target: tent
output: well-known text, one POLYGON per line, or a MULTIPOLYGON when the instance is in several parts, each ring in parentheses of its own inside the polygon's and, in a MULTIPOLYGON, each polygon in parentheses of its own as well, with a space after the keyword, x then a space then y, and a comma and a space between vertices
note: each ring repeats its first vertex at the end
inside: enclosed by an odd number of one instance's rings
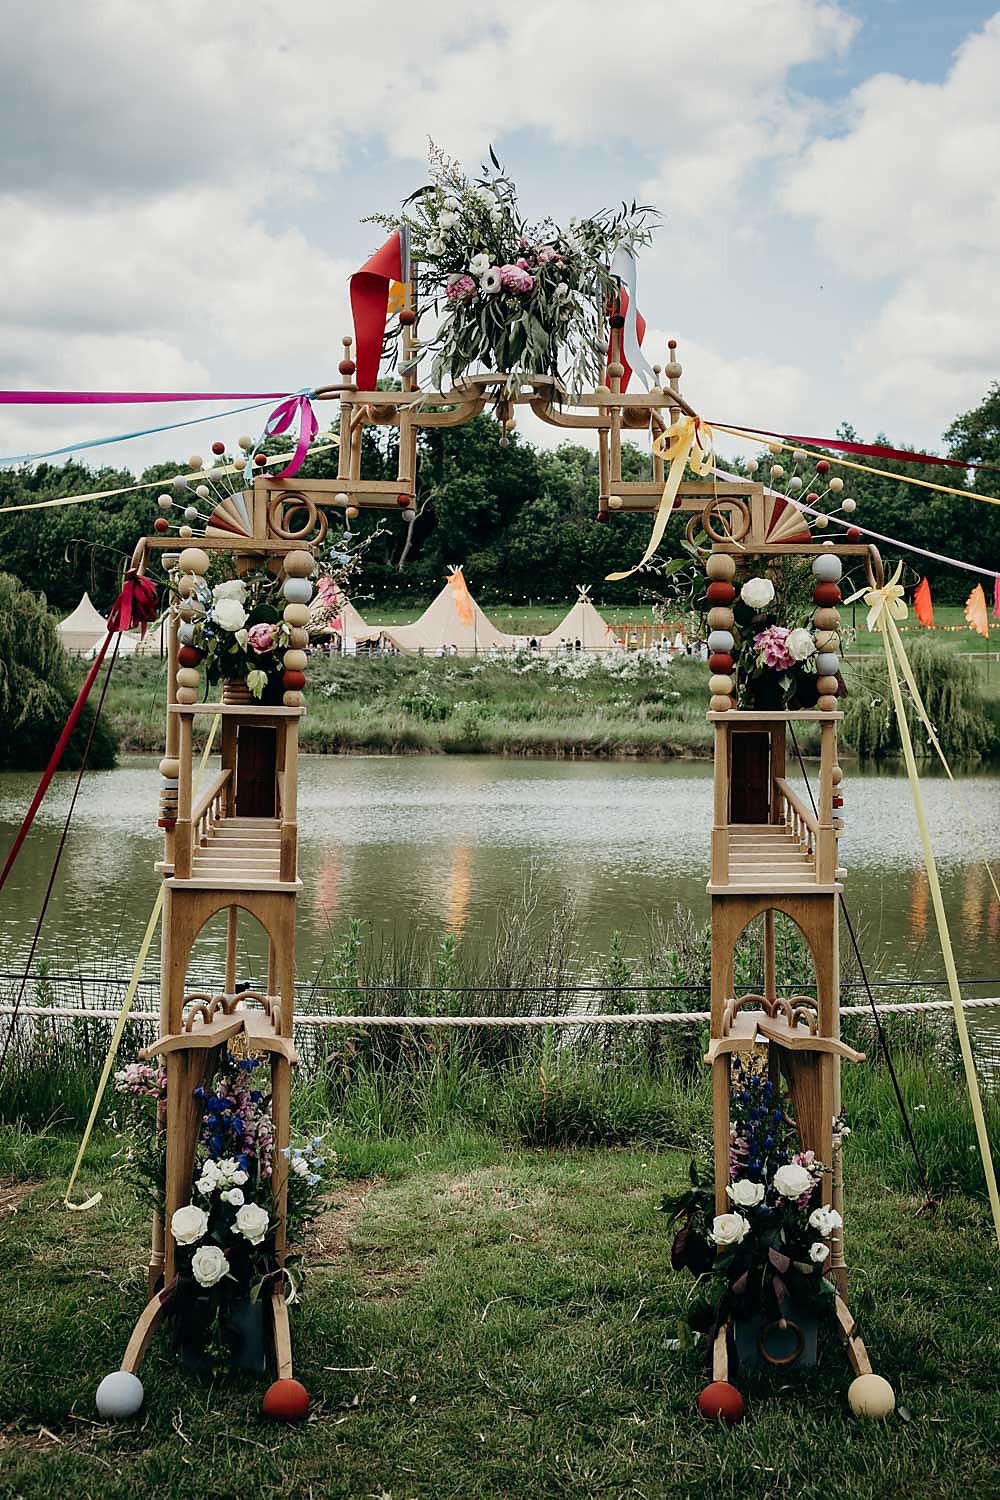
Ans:
POLYGON ((57 626, 63 647, 72 655, 85 655, 104 638, 107 630, 107 623, 91 602, 89 594, 85 593, 74 611, 57 626))
POLYGON ((518 643, 518 638, 499 631, 490 621, 472 597, 460 568, 455 567, 450 573, 444 587, 415 623, 402 626, 387 625, 381 628, 382 636, 404 654, 472 654, 494 650, 512 650, 518 643))
POLYGON ((311 627, 315 635, 336 636, 340 641, 342 651, 351 655, 358 644, 376 644, 382 639, 382 627, 369 626, 347 597, 338 590, 329 578, 318 579, 317 590, 311 610, 311 627))
POLYGON ((563 649, 602 652, 618 649, 619 642, 612 627, 605 621, 590 599, 588 586, 578 586, 578 598, 555 630, 540 639, 540 649, 551 653, 563 649))

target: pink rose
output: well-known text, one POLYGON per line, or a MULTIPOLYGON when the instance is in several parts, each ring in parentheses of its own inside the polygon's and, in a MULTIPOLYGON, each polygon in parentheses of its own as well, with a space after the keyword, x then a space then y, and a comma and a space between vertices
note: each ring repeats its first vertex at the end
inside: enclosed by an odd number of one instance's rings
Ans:
POLYGON ((764 663, 767 667, 777 670, 787 669, 794 664, 794 659, 787 647, 788 629, 778 625, 771 625, 754 638, 754 644, 764 663))
POLYGON ((516 261, 516 265, 521 269, 527 271, 529 268, 529 264, 528 260, 522 257, 516 261))
POLYGON ((257 654, 265 654, 273 649, 275 634, 275 626, 269 623, 258 623, 249 629, 247 639, 251 650, 257 654))
POLYGON ((501 285, 507 289, 522 293, 530 292, 534 285, 534 278, 518 265, 507 264, 500 268, 500 277, 501 285))
POLYGON ((468 275, 461 275, 449 283, 446 290, 446 295, 449 300, 459 300, 474 295, 477 289, 474 279, 468 275))

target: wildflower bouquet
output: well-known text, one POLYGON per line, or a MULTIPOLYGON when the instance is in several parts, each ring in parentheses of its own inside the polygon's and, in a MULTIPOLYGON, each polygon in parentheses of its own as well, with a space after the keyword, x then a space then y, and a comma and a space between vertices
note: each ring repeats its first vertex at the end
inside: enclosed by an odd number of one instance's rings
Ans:
MULTIPOLYGON (((808 1151, 795 1150, 797 1139, 779 1090, 752 1061, 733 1061, 733 1098, 728 1195, 732 1209, 716 1215, 711 1181, 692 1163, 690 1189, 664 1201, 662 1207, 677 1226, 671 1252, 672 1266, 712 1279, 714 1311, 705 1319, 706 1326, 719 1327, 729 1316, 760 1316, 766 1324, 784 1319, 789 1304, 833 1307, 834 1287, 824 1274, 830 1254, 830 1239, 843 1224, 839 1212, 821 1203, 820 1185, 827 1169, 808 1151)), ((837 1146, 848 1131, 838 1121, 837 1146)))
MULTIPOLYGON (((516 188, 491 150, 491 164, 470 180, 458 164, 432 145, 430 153, 430 182, 412 195, 399 216, 376 215, 374 221, 391 230, 408 229, 422 312, 440 323, 422 347, 433 354, 432 379, 439 390, 446 375, 453 383, 478 365, 509 374, 547 374, 562 380, 572 392, 603 381, 608 340, 602 320, 621 288, 610 268, 615 253, 622 246, 631 250, 649 243, 656 210, 633 203, 583 219, 572 218, 564 230, 548 218, 530 225, 520 211, 516 188)), ((390 342, 398 338, 398 327, 389 334, 390 342)))

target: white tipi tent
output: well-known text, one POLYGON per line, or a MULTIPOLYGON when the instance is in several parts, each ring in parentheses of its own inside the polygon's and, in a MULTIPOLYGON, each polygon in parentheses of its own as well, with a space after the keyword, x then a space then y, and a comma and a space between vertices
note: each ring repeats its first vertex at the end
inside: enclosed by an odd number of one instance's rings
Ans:
POLYGON ((382 631, 380 627, 368 625, 349 599, 327 578, 320 578, 311 610, 311 627, 316 634, 337 637, 345 654, 353 654, 358 644, 373 644, 381 641, 382 631))
POLYGON ((451 571, 444 587, 415 623, 402 626, 389 625, 381 627, 382 636, 404 654, 451 654, 453 649, 462 655, 515 648, 518 638, 503 633, 496 628, 471 596, 461 569, 457 567, 451 571))
POLYGON ((589 586, 578 586, 578 598, 556 629, 540 639, 540 649, 549 653, 564 649, 592 652, 607 652, 618 648, 619 642, 612 627, 604 620, 589 597, 589 586))
POLYGON ((58 630, 64 648, 72 655, 85 655, 104 638, 107 630, 106 622, 91 602, 87 592, 72 613, 59 623, 58 630))

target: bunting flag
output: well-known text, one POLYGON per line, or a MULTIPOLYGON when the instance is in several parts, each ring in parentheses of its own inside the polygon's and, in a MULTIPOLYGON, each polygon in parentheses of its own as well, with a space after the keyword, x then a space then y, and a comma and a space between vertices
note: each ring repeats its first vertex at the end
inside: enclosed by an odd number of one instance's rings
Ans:
POLYGON ((989 640, 989 629, 985 594, 981 584, 976 584, 966 601, 964 613, 966 621, 970 628, 989 640))
POLYGON ((359 389, 372 390, 376 389, 387 320, 391 311, 398 311, 402 306, 409 274, 408 236, 402 227, 350 278, 350 291, 355 337, 356 380, 359 389))
POLYGON ((767 437, 778 438, 789 444, 818 447, 863 456, 868 456, 900 462, 965 469, 1000 472, 1000 465, 975 462, 883 445, 862 443, 855 441, 789 434, 751 426, 744 426, 746 431, 760 434, 767 437))
POLYGON ((454 595, 453 600, 458 617, 464 624, 472 625, 474 617, 473 612, 472 600, 461 568, 454 568, 447 578, 447 585, 454 595))
POLYGON ((1000 620, 1000 574, 996 574, 994 580, 993 617, 1000 620))
POLYGON ((913 597, 914 613, 920 624, 930 629, 934 629, 934 615, 929 582, 926 577, 922 577, 913 597))

